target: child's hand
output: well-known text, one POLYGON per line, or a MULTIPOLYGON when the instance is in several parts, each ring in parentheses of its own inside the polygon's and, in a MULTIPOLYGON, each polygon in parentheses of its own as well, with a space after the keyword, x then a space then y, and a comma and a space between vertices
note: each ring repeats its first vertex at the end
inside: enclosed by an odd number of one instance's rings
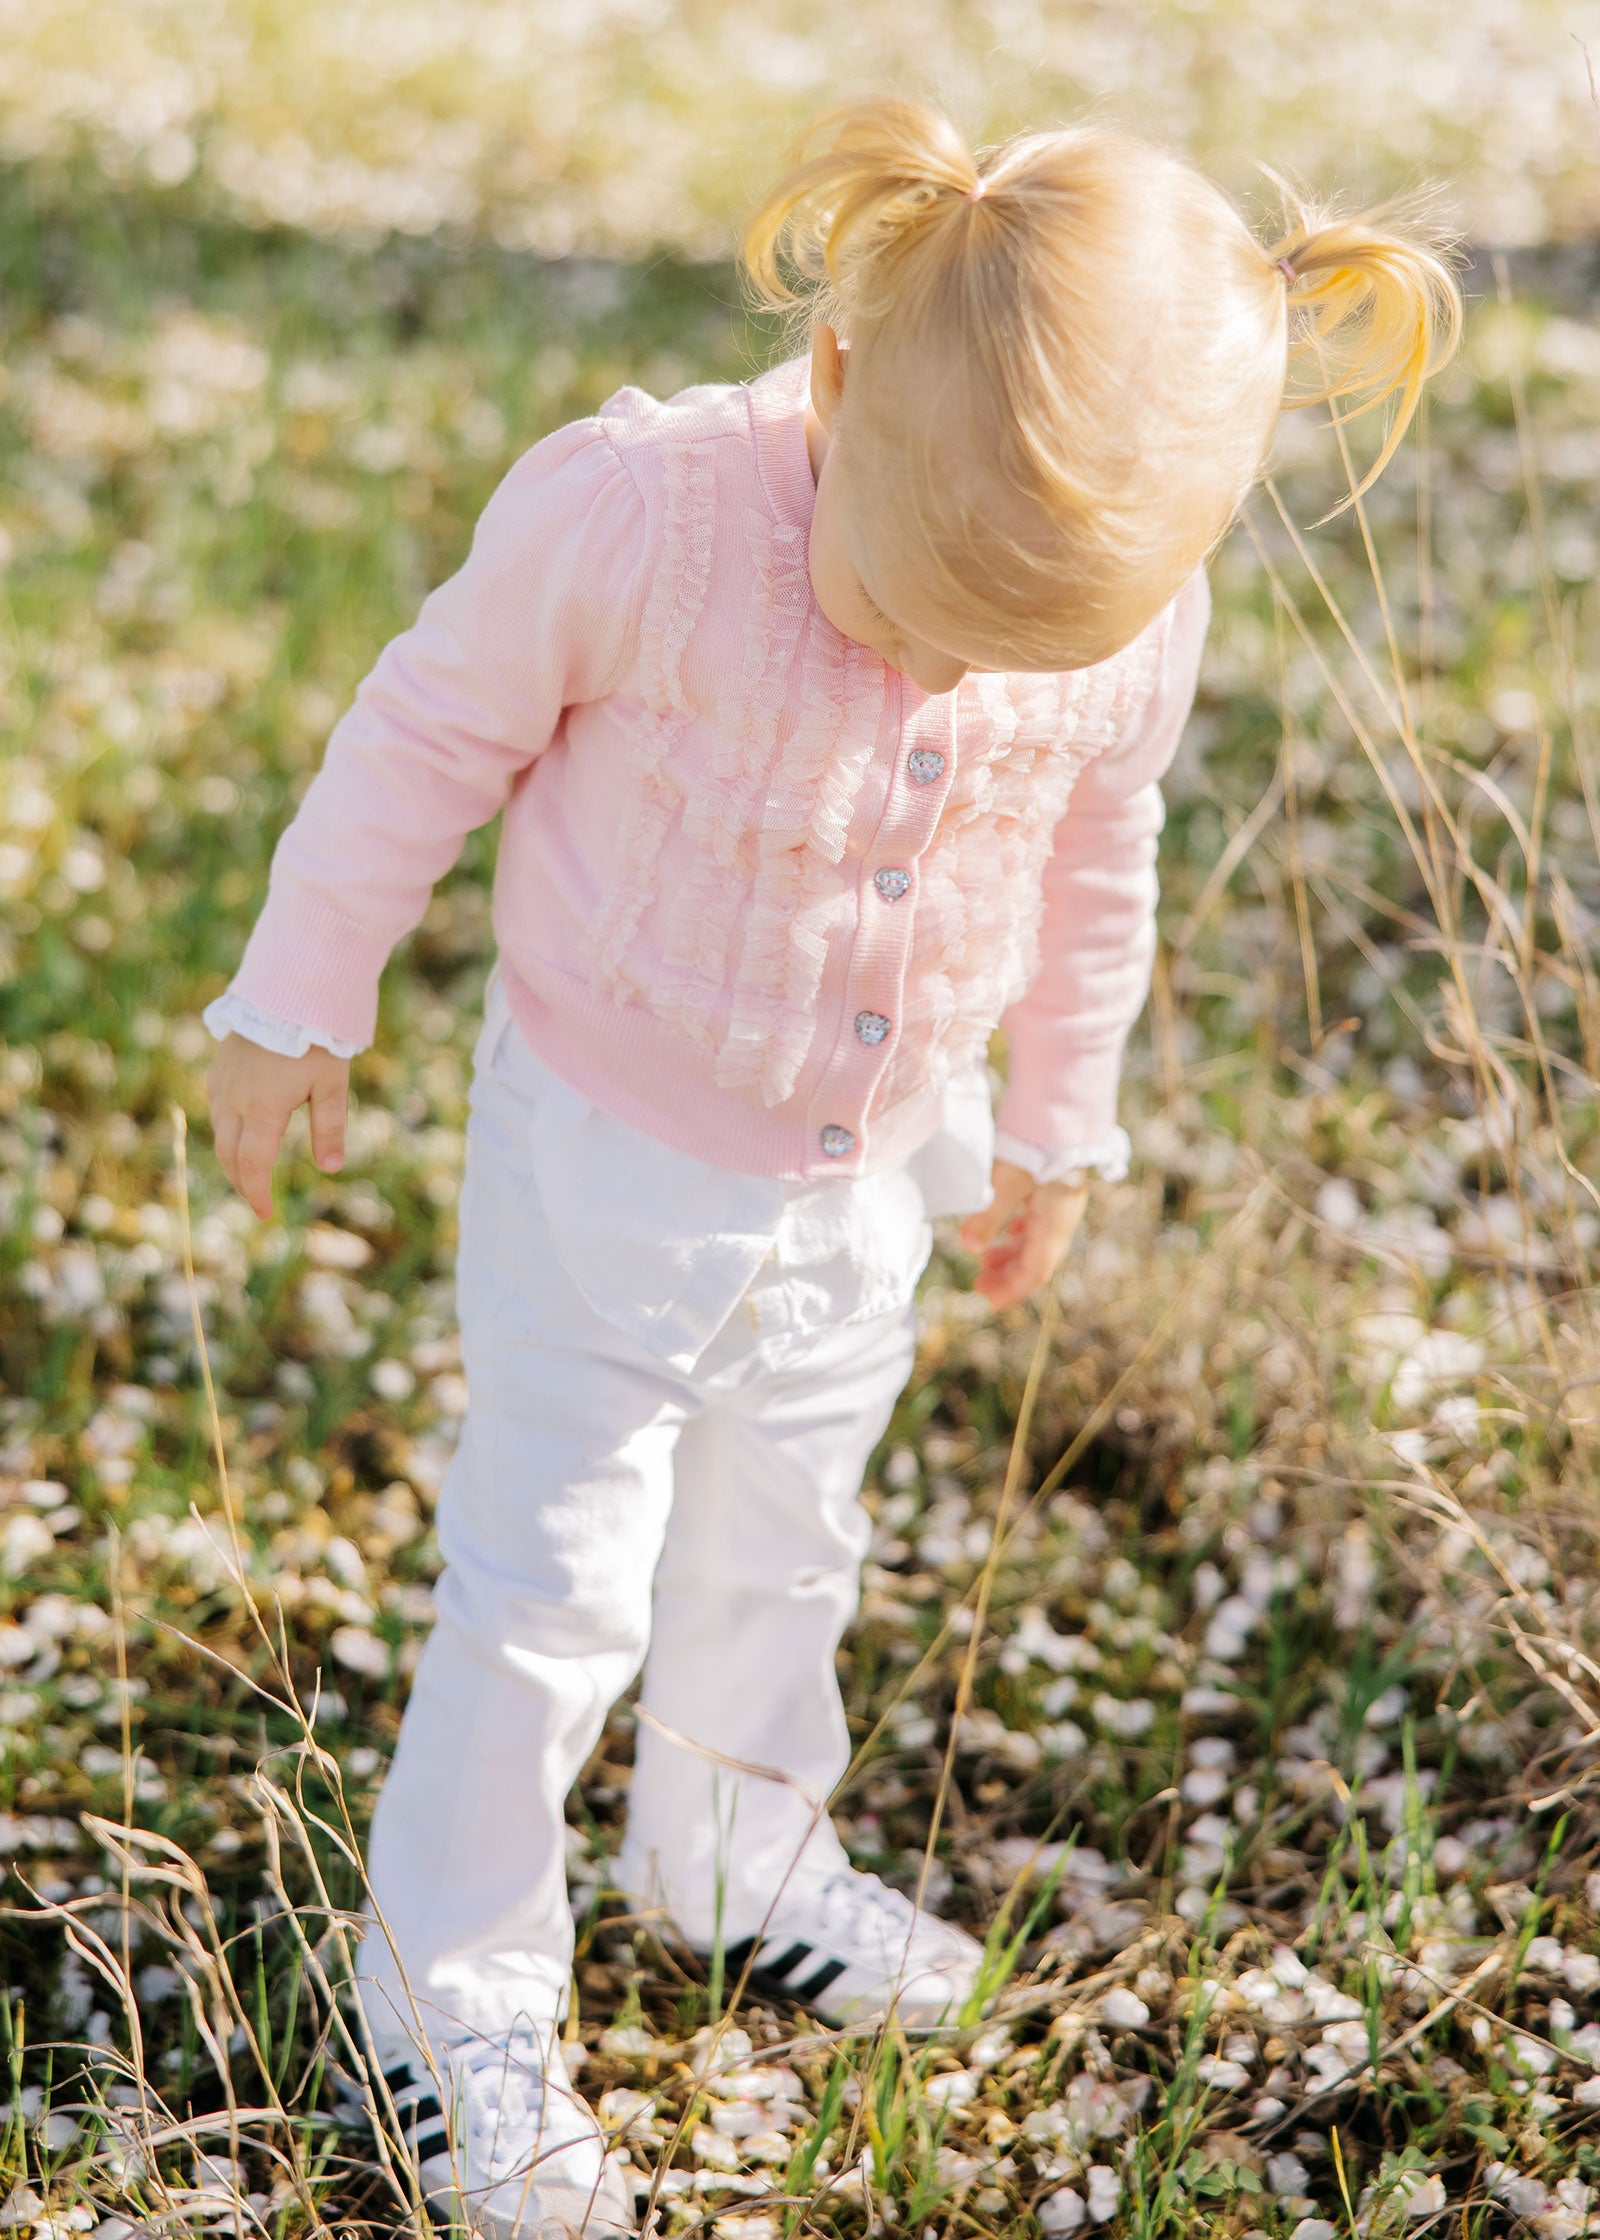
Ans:
POLYGON ((1038 1183, 1023 1168, 997 1158, 992 1169, 993 1198, 989 1206, 967 1218, 958 1234, 966 1250, 983 1253, 973 1287, 997 1310, 1024 1300, 1050 1277, 1078 1229, 1088 1197, 1088 1183, 1038 1183))
POLYGON ((291 1115, 303 1104, 309 1104, 313 1158, 324 1171, 336 1171, 343 1163, 350 1062, 316 1046, 300 1058, 287 1058, 232 1032, 222 1042, 207 1074, 206 1085, 218 1158, 230 1182, 263 1220, 272 1218, 271 1177, 276 1156, 291 1115))

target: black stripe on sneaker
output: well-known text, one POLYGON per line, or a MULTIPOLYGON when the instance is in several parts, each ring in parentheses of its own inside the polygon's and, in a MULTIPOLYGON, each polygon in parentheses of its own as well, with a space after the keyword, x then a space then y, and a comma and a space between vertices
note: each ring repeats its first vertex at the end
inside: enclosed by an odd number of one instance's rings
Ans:
POLYGON ((846 1972, 846 1963, 836 1958, 828 1961, 809 1978, 795 1988, 795 1996, 801 2000, 812 2001, 819 1999, 832 1983, 846 1972))
POLYGON ((409 2063, 402 2062, 389 2069, 382 2072, 382 2080, 393 2095, 414 2088, 418 2081, 409 2063))
POLYGON ((753 1937, 747 1937, 725 1948, 723 1956, 725 1976, 735 1978, 742 1972, 755 1950, 757 1940, 753 1937))
POLYGON ((411 2148, 418 2161, 424 2161, 449 2153, 449 2135, 442 2126, 437 2130, 412 2139, 411 2148))
POLYGON ((762 1972, 765 1977, 780 1984, 786 1984, 788 1976, 811 1955, 813 1948, 808 1942, 796 1941, 774 1961, 762 1960, 762 1972))
POLYGON ((413 2103, 400 2107, 397 2111, 403 2124, 412 2129, 424 2124, 443 2123, 444 2114, 441 2104, 432 2093, 428 2092, 413 2103))

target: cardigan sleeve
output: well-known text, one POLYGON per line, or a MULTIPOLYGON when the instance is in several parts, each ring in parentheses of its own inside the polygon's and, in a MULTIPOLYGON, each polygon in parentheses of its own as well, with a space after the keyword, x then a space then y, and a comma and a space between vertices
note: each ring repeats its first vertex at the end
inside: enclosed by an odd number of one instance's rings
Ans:
POLYGON ((330 736, 324 761, 274 852, 266 901, 228 993, 254 1012, 296 1025, 327 1046, 367 1044, 375 1031, 378 979, 392 947, 421 920, 434 885, 455 861, 468 832, 489 821, 555 734, 565 707, 606 695, 635 642, 644 571, 644 511, 634 483, 603 426, 591 418, 557 430, 522 456, 489 498, 461 569, 427 597, 414 624, 388 644, 330 736))
POLYGON ((1008 1043, 1008 1079, 997 1116, 997 1152, 1047 1179, 1076 1165, 1124 1172, 1128 1141, 1116 1122, 1118 1086, 1125 1041, 1148 993, 1155 949, 1156 843, 1165 816, 1159 780, 1169 766, 1192 704, 1210 611, 1209 585, 1202 565, 1173 599, 1163 653, 1151 692, 1118 738, 1081 773, 1056 831, 1045 871, 1039 967, 1030 986, 1001 1020, 1008 1043))

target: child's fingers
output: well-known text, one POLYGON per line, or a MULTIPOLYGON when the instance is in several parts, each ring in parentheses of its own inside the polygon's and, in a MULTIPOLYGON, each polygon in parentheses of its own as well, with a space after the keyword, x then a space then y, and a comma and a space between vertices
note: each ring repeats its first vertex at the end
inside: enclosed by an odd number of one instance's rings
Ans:
POLYGON ((344 1162, 347 1101, 346 1086, 342 1080, 336 1083, 314 1082, 309 1096, 309 1108, 312 1154, 316 1164, 325 1171, 332 1172, 341 1168, 344 1162))
POLYGON ((988 1205, 968 1216, 959 1232, 961 1244, 969 1251, 979 1251, 1010 1225, 1030 1188, 1030 1179, 1018 1169, 998 1166, 994 1181, 994 1193, 988 1205))
POLYGON ((1050 1275, 1054 1260, 1048 1250, 1031 1237, 1015 1247, 987 1256, 976 1285, 993 1309, 1000 1310, 1027 1299, 1050 1275))
POLYGON ((240 1115, 229 1108, 214 1109, 213 1128, 214 1144, 218 1161, 227 1180, 234 1189, 238 1190, 237 1157, 241 1125, 240 1115))
POLYGON ((273 1214, 271 1187, 272 1172, 284 1125, 282 1120, 247 1118, 241 1128, 236 1155, 235 1185, 261 1219, 270 1220, 273 1214))
POLYGON ((997 1310, 1014 1304, 1027 1295, 1032 1286, 1027 1279, 1024 1253, 1017 1245, 1006 1245, 986 1254, 974 1282, 974 1288, 997 1310))
POLYGON ((1042 1207, 1036 1199, 1030 1214, 985 1253, 974 1286, 997 1310, 1020 1302, 1049 1281, 1079 1226, 1086 1192, 1076 1192, 1057 1203, 1047 1198, 1042 1207))
POLYGON ((1022 1225, 1014 1225, 993 1241, 981 1254, 979 1266, 974 1278, 974 1287, 993 1303, 996 1290, 1009 1285, 1017 1264, 1025 1248, 1026 1230, 1022 1225))

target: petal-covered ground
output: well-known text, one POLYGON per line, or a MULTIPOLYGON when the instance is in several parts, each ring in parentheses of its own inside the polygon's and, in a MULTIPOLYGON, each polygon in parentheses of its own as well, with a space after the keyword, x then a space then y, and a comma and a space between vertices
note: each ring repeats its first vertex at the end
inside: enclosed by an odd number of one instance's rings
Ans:
MULTIPOLYGON (((1600 2176, 1600 1611, 1595 1588, 1600 864, 1595 776, 1600 330, 1577 255, 1473 268, 1469 348, 1364 512, 1307 532, 1345 486, 1323 413, 1286 420, 1273 480, 1213 566, 1217 616, 1196 713, 1168 789, 1161 960, 1127 1078, 1136 1172, 1098 1194, 1052 1310, 989 1318, 948 1238, 924 1289, 918 1372, 870 1474, 876 1540, 843 1670, 860 1753, 836 1813, 855 1858, 990 1936, 989 2007, 932 2043, 839 2038, 797 2012, 739 1999, 609 1894, 608 1864, 630 1771, 632 1714, 620 1707, 571 1807, 569 1872, 580 1935, 571 2057, 663 2231, 1183 2234, 1585 2233, 1600 2176)), ((238 957, 277 834, 356 681, 459 553, 493 481, 526 444, 619 386, 743 376, 779 343, 740 324, 724 264, 544 262, 478 235, 355 242, 276 224, 219 121, 193 180, 165 186, 142 155, 120 189, 54 142, 0 178, 0 1742, 1 1976, 13 2088, 0 2154, 0 2226, 36 2235, 392 2229, 408 2211, 379 2154, 334 2113, 360 1840, 431 1609, 432 1509, 464 1406, 450 1283, 467 1068, 488 950, 485 834, 391 968, 343 1175, 317 1174, 299 1137, 269 1226, 227 1193, 206 1142, 202 1010, 238 957)), ((4 70, 68 66, 29 16, 4 70)), ((290 39, 349 38, 359 16, 306 13, 290 39)), ((594 241, 634 238, 591 181, 594 241)), ((217 64, 207 116, 248 105, 217 64)), ((1579 177, 1554 136, 1532 169, 1579 177)), ((108 45, 156 38, 145 10, 108 45)))

